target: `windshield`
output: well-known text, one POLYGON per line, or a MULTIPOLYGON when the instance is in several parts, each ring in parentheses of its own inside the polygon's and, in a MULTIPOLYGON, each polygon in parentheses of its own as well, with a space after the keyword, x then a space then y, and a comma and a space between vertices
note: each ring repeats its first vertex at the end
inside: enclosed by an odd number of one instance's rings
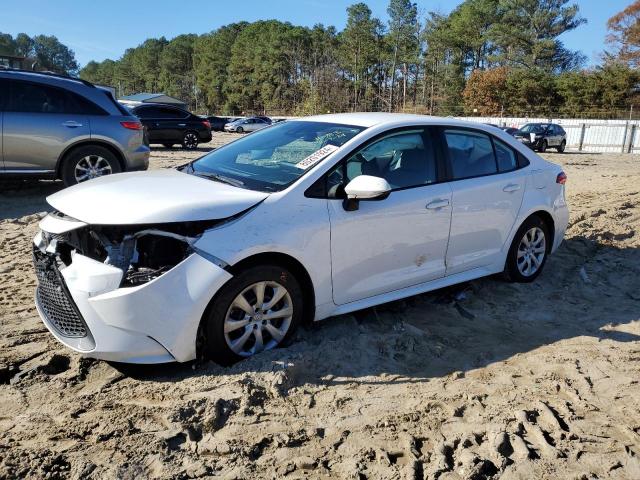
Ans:
POLYGON ((543 133, 546 129, 547 125, 535 124, 527 124, 521 128, 520 131, 526 133, 543 133))
POLYGON ((190 164, 193 174, 202 176, 249 189, 265 191, 277 191, 282 190, 302 176, 311 167, 336 150, 353 137, 365 129, 360 127, 320 122, 294 121, 281 123, 265 128, 215 150, 190 164))

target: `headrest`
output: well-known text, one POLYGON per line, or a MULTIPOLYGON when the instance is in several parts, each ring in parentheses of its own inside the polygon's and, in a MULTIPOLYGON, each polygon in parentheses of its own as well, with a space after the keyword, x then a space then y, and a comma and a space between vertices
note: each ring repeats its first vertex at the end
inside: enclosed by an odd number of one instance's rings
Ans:
POLYGON ((425 150, 415 149, 403 151, 399 164, 399 168, 403 170, 420 171, 424 171, 427 165, 425 154, 425 150))

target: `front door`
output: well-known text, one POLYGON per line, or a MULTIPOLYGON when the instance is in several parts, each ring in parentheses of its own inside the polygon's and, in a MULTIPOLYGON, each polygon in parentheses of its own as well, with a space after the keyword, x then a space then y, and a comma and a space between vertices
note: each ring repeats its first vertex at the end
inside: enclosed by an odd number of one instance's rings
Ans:
POLYGON ((346 211, 340 198, 329 200, 333 289, 335 304, 344 304, 443 277, 445 273, 445 259, 451 215, 451 190, 448 184, 439 182, 441 173, 437 165, 434 148, 428 131, 422 128, 410 128, 393 132, 369 143, 335 168, 328 176, 329 194, 339 197, 340 188, 358 175, 365 174, 386 178, 393 190, 385 200, 360 201, 358 210, 346 211))
POLYGON ((447 276, 475 268, 488 266, 501 258, 503 247, 515 222, 522 202, 525 186, 525 179, 518 167, 516 152, 502 142, 482 132, 466 129, 448 128, 442 131, 448 149, 452 180, 451 185, 453 206, 450 237, 447 253, 447 276))

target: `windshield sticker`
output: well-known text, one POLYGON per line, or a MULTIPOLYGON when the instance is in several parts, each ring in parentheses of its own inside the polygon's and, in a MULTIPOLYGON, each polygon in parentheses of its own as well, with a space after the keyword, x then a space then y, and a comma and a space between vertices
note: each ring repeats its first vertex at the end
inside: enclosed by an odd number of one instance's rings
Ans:
POLYGON ((336 146, 329 144, 316 151, 299 162, 294 165, 298 168, 305 170, 311 167, 330 154, 334 152, 340 148, 336 146))

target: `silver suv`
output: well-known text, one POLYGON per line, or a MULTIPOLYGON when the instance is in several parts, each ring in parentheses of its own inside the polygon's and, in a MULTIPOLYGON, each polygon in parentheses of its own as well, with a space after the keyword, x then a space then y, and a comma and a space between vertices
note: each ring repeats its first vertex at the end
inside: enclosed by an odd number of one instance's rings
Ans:
POLYGON ((123 171, 147 170, 150 151, 144 128, 139 120, 116 102, 109 90, 79 79, 46 73, 11 70, 0 70, 0 175, 31 176, 62 179, 67 186, 93 178, 123 171))

